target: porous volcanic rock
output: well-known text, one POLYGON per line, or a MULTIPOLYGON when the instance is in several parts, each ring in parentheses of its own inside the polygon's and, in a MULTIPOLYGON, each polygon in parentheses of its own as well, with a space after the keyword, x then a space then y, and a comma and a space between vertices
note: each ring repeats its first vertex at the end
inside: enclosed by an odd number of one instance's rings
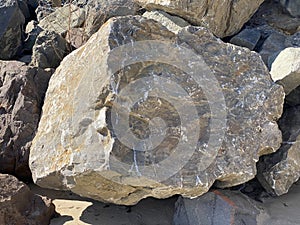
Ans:
POLYGON ((253 178, 256 174, 256 163, 260 156, 274 152, 280 147, 282 137, 276 121, 282 114, 284 95, 283 88, 273 82, 267 69, 258 54, 247 49, 224 43, 215 37, 208 29, 200 27, 185 27, 176 35, 158 23, 140 16, 110 18, 86 44, 66 57, 51 78, 38 131, 32 144, 30 155, 30 165, 34 181, 42 187, 70 190, 80 195, 104 201, 129 205, 149 196, 164 198, 177 194, 189 197, 195 197, 207 192, 214 182, 219 187, 228 187, 243 183, 253 178))
POLYGON ((185 19, 195 25, 200 25, 205 26, 211 30, 216 36, 220 37, 224 37, 232 35, 238 32, 242 27, 250 18, 255 12, 264 0, 242 0, 238 1, 224 0, 208 1, 196 0, 192 1, 178 0, 134 0, 137 2, 148 10, 152 10, 157 9, 179 16, 185 19))
POLYGON ((49 79, 53 71, 45 71, 41 69, 29 67, 23 63, 15 61, 0 61, 0 129, 1 127, 0 138, 1 142, 0 147, 0 172, 3 173, 15 174, 18 178, 27 179, 31 179, 31 174, 28 166, 29 150, 31 143, 38 125, 44 96, 46 91, 49 79))
POLYGON ((54 211, 55 207, 52 203, 51 199, 37 195, 33 194, 27 186, 16 178, 10 175, 4 174, 0 174, 0 224, 7 225, 23 225, 27 224, 34 225, 48 225, 52 216, 54 215, 54 211))

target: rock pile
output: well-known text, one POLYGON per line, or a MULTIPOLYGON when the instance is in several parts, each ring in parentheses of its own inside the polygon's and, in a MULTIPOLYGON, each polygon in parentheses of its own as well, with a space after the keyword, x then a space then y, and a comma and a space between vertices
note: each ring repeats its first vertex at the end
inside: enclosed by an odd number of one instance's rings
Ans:
MULTIPOLYGON (((194 222, 181 222, 189 212, 188 205, 198 204, 202 207, 213 199, 221 199, 214 203, 216 208, 226 203, 226 198, 213 191, 196 201, 185 199, 199 197, 213 188, 232 188, 242 184, 240 190, 255 189, 256 185, 262 185, 258 191, 246 192, 250 197, 257 199, 264 193, 279 195, 287 193, 289 189, 300 177, 300 156, 298 151, 300 90, 300 8, 298 0, 191 1, 141 0, 75 0, 71 1, 55 0, 0 0, 0 173, 13 175, 24 181, 33 181, 43 187, 71 191, 80 195, 107 202, 128 205, 135 204, 145 197, 165 198, 179 194, 183 196, 177 202, 174 224, 194 224, 194 222)), ((9 175, 0 175, 4 185, 0 195, 7 211, 0 210, 0 224, 8 224, 7 220, 15 211, 17 224, 47 224, 54 211, 49 201, 37 200, 25 185, 9 175), (29 203, 14 207, 16 199, 10 196, 24 196, 29 203), (43 206, 37 214, 33 201, 43 206), (8 183, 16 187, 10 193, 7 188, 8 183), (25 213, 29 211, 38 216, 32 217, 25 213)), ((255 203, 244 207, 248 197, 231 197, 232 191, 226 190, 225 195, 237 202, 237 206, 229 205, 220 211, 230 219, 224 210, 232 211, 237 222, 246 221, 250 224, 263 214, 255 203), (245 216, 248 209, 253 214, 245 216)))

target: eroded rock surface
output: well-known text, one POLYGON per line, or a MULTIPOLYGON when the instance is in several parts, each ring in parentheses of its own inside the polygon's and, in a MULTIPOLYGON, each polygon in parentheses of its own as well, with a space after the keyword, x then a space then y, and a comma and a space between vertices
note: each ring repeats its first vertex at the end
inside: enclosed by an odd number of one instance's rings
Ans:
POLYGON ((50 220, 54 213, 54 208, 55 208, 50 199, 33 194, 30 190, 24 183, 19 181, 14 177, 10 175, 4 174, 0 174, 0 224, 11 225, 23 225, 27 224, 34 225, 49 225, 50 220))
POLYGON ((27 179, 31 179, 31 174, 28 165, 29 149, 39 121, 41 109, 49 78, 52 72, 36 68, 28 67, 23 63, 15 61, 0 61, 0 116, 0 129, 1 127, 0 138, 1 142, 0 147, 0 172, 2 173, 17 174, 18 178, 27 179))
POLYGON ((271 193, 276 193, 274 194, 281 195, 287 193, 290 187, 299 179, 300 175, 300 154, 299 150, 300 144, 300 106, 294 106, 286 107, 282 117, 279 121, 279 126, 282 131, 283 135, 283 140, 282 144, 280 148, 276 153, 266 156, 262 157, 258 165, 258 178, 261 183, 264 187, 267 190, 271 193))
POLYGON ((25 22, 25 18, 17 0, 1 0, 0 3, 0 59, 5 60, 11 59, 19 52, 22 45, 22 27, 25 22))
POLYGON ((66 57, 62 62, 51 79, 43 108, 43 115, 31 148, 30 165, 34 180, 40 186, 57 189, 68 189, 78 194, 100 200, 127 205, 134 204, 143 198, 150 196, 164 198, 177 194, 189 197, 199 196, 207 191, 215 181, 217 186, 226 187, 240 184, 253 178, 256 173, 256 163, 261 155, 275 152, 280 146, 282 136, 275 121, 281 116, 284 96, 283 88, 272 81, 267 69, 257 54, 247 49, 224 43, 205 28, 197 27, 183 28, 177 36, 155 21, 138 16, 111 18, 86 44, 66 57), (130 65, 125 64, 131 60, 140 60, 130 65), (136 105, 130 102, 137 98, 136 105), (208 78, 205 74, 212 74, 208 78))
POLYGON ((200 25, 205 26, 211 30, 216 36, 220 37, 224 37, 232 35, 238 32, 242 27, 250 18, 258 8, 263 1, 263 0, 251 0, 232 1, 228 0, 206 1, 198 0, 194 1, 174 0, 170 1, 166 0, 134 0, 149 10, 157 9, 182 17, 190 22, 195 25, 200 25))

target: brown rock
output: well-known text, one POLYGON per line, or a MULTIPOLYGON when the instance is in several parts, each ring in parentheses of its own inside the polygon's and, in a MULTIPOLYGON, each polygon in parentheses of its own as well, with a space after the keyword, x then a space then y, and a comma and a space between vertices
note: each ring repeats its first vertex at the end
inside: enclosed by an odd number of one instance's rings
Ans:
POLYGON ((39 121, 43 99, 52 71, 46 71, 36 68, 28 67, 23 63, 15 61, 0 61, 0 126, 1 130, 0 135, 0 172, 5 173, 16 174, 17 177, 24 179, 31 179, 31 174, 28 165, 29 149, 39 121))
POLYGON ((158 9, 181 17, 192 23, 192 24, 204 26, 210 29, 216 36, 220 37, 224 37, 232 35, 238 32, 242 27, 250 18, 258 8, 263 1, 264 0, 244 0, 236 1, 224 0, 208 1, 196 0, 192 1, 178 0, 134 0, 137 2, 148 10, 158 9))
POLYGON ((33 194, 30 190, 24 183, 19 181, 13 176, 4 174, 0 174, 0 224, 3 225, 48 225, 52 216, 53 216, 55 208, 50 199, 33 194))

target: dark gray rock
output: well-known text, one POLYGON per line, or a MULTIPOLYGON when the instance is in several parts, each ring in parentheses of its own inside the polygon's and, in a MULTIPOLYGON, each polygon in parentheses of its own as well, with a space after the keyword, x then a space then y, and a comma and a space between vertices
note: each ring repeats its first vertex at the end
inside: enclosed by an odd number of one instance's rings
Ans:
POLYGON ((51 200, 45 197, 33 194, 30 190, 24 183, 19 181, 13 176, 4 174, 0 174, 0 225, 48 225, 52 216, 54 215, 55 206, 53 205, 51 200))
POLYGON ((254 50, 261 36, 260 32, 254 29, 244 29, 238 34, 231 38, 230 43, 234 44, 239 46, 246 47, 251 50, 254 50))
POLYGON ((39 27, 37 22, 32 20, 27 24, 25 32, 27 36, 24 42, 23 51, 31 53, 34 45, 36 41, 37 37, 42 31, 43 30, 39 27))
POLYGON ((63 58, 68 54, 71 50, 66 40, 61 36, 57 33, 53 31, 42 31, 38 36, 35 43, 33 47, 32 58, 30 65, 42 68, 54 68, 58 67, 63 58))
POLYGON ((298 0, 280 0, 280 2, 288 11, 292 16, 296 17, 300 17, 300 1, 298 0))
POLYGON ((6 59, 11 59, 19 53, 22 46, 22 27, 25 22, 25 18, 20 8, 17 0, 0 0, 0 60, 6 59))
POLYGON ((300 106, 286 107, 282 117, 281 117, 279 121, 279 125, 283 135, 283 140, 282 144, 280 148, 276 153, 262 157, 258 164, 258 173, 257 177, 261 183, 268 192, 273 194, 280 195, 287 193, 290 187, 299 179, 300 175, 300 150, 299 152, 300 144, 300 106))
POLYGON ((252 200, 248 197, 239 192, 229 191, 222 191, 217 190, 215 191, 209 192, 198 198, 194 199, 187 199, 180 196, 175 205, 175 211, 173 221, 173 225, 259 225, 260 217, 264 217, 264 213, 262 207, 259 203, 252 200))
POLYGON ((28 166, 29 149, 39 121, 43 99, 52 71, 45 71, 41 69, 28 67, 23 63, 15 61, 0 61, 0 125, 1 129, 0 134, 0 172, 14 174, 19 178, 31 180, 31 173, 28 166))

